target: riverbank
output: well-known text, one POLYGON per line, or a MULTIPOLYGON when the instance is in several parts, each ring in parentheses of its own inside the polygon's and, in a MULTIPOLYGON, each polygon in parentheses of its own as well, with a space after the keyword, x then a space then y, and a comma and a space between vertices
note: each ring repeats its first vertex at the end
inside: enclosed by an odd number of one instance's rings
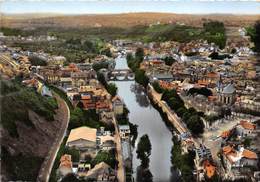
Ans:
MULTIPOLYGON (((118 88, 118 94, 122 99, 129 111, 129 121, 134 124, 138 126, 138 136, 136 141, 139 141, 140 137, 146 134, 148 135, 151 142, 152 147, 150 159, 150 163, 149 168, 153 176, 153 182, 162 182, 160 181, 168 182, 175 181, 171 179, 172 175, 171 168, 172 168, 171 161, 172 137, 172 134, 170 130, 165 124, 159 112, 154 108, 150 102, 145 89, 140 85, 133 81, 114 81, 118 88)), ((137 168, 140 164, 140 160, 137 157, 136 152, 136 147, 132 148, 133 160, 133 176, 136 182, 137 168)), ((119 57, 116 61, 116 69, 124 69, 128 68, 127 63, 125 57, 119 57)))
MULTIPOLYGON (((152 87, 149 83, 143 82, 149 79, 143 74, 139 74, 135 81, 142 85, 146 89, 146 93, 149 99, 151 104, 159 113, 164 122, 167 127, 171 132, 171 136, 172 140, 171 141, 172 145, 171 150, 171 173, 172 173, 171 177, 171 181, 176 181, 180 180, 179 172, 183 174, 181 178, 185 181, 191 181, 193 178, 192 173, 193 169, 193 165, 194 154, 191 155, 190 153, 182 154, 183 149, 181 144, 180 137, 173 135, 173 131, 179 134, 179 136, 182 134, 189 133, 189 131, 178 116, 168 106, 164 101, 161 101, 161 94, 157 93, 152 87)), ((135 72, 141 71, 138 66, 140 63, 140 61, 134 64, 133 63, 134 58, 128 55, 128 66, 132 69, 134 68, 135 72)))
MULTIPOLYGON (((171 180, 177 181, 181 179, 185 181, 191 181, 193 180, 193 176, 192 172, 194 169, 194 163, 195 153, 190 151, 190 152, 184 154, 182 153, 183 149, 183 147, 181 144, 181 142, 177 136, 178 135, 172 135, 172 140, 173 144, 171 152, 171 160, 172 166, 171 170, 173 174, 175 173, 175 175, 173 175, 171 180)), ((176 129, 174 124, 170 119, 169 121, 170 116, 168 115, 172 113, 167 113, 167 111, 164 111, 162 106, 161 106, 158 101, 157 104, 154 100, 154 97, 152 93, 148 91, 147 91, 149 99, 150 99, 151 103, 153 106, 160 114, 167 127, 173 132, 171 133, 175 133, 179 132, 177 128, 176 129)))

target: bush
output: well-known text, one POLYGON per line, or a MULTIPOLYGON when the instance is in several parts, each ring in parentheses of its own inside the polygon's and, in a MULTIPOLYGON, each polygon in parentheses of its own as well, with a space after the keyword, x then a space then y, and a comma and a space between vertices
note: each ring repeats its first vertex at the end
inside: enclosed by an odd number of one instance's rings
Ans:
POLYGON ((106 163, 111 167, 114 169, 115 169, 118 163, 118 162, 115 157, 115 150, 111 150, 107 152, 105 151, 99 151, 95 158, 91 161, 92 165, 93 166, 94 166, 99 163, 101 162, 105 162, 106 163))

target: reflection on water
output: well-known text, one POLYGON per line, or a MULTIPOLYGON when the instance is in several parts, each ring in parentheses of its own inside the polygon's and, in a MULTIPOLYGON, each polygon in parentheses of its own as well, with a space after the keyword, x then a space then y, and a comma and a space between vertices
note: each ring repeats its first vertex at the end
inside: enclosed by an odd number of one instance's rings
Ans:
POLYGON ((140 84, 133 83, 130 88, 131 88, 131 92, 134 92, 135 94, 136 102, 140 105, 138 106, 144 107, 148 107, 150 104, 149 99, 146 94, 144 88, 139 85, 140 84))
MULTIPOLYGON (((129 117, 130 122, 138 125, 138 137, 136 141, 137 143, 140 137, 145 134, 148 134, 152 145, 152 149, 150 159, 150 170, 153 176, 153 182, 166 182, 173 181, 169 178, 171 178, 171 148, 173 144, 171 139, 172 135, 169 129, 167 128, 158 111, 151 106, 149 100, 146 95, 142 87, 138 86, 134 81, 115 81, 118 88, 118 92, 119 96, 123 99, 127 107, 130 112, 129 117)), ((140 161, 136 157, 136 149, 133 149, 133 169, 134 173, 133 176, 136 177, 136 172, 137 168, 140 164, 140 161)), ((116 69, 127 68, 126 59, 124 58, 120 58, 116 60, 116 69)))

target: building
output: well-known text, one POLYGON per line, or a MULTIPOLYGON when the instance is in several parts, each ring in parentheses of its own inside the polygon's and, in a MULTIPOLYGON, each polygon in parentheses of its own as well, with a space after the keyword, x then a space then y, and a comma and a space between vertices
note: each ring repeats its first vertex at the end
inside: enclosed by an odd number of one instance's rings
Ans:
POLYGON ((118 126, 119 128, 119 134, 121 138, 121 139, 126 140, 130 138, 130 129, 129 125, 120 125, 118 126))
POLYGON ((88 153, 94 154, 96 153, 97 145, 97 134, 96 136, 97 131, 96 129, 87 127, 85 126, 83 126, 78 128, 72 129, 69 135, 68 139, 66 143, 66 146, 71 148, 75 148, 88 153))
POLYGON ((122 153, 124 162, 124 166, 127 168, 131 169, 132 165, 132 157, 131 146, 129 142, 127 141, 122 141, 121 146, 122 144, 122 153))
POLYGON ((124 111, 124 104, 121 99, 120 97, 116 96, 112 99, 113 106, 113 110, 116 115, 122 115, 124 111))
POLYGON ((65 61, 66 63, 66 58, 63 56, 51 56, 53 57, 49 58, 47 62, 48 62, 48 65, 58 65, 59 66, 64 64, 65 61))
POLYGON ((202 181, 206 179, 205 177, 210 178, 215 175, 216 169, 216 168, 212 161, 212 155, 210 149, 206 148, 205 146, 201 144, 200 147, 195 149, 195 153, 196 155, 194 161, 195 166, 197 171, 197 177, 198 177, 200 181, 202 181))
POLYGON ((231 105, 235 103, 236 97, 235 98, 236 94, 236 90, 235 87, 233 83, 231 83, 229 84, 223 88, 224 87, 220 86, 222 88, 219 88, 218 93, 218 101, 222 103, 227 105, 231 105))
POLYGON ((246 178, 253 168, 257 168, 258 158, 256 153, 252 151, 245 149, 244 147, 238 146, 236 148, 232 146, 228 145, 222 148, 222 154, 224 166, 226 170, 226 178, 233 180, 241 178, 246 178))
POLYGON ((238 136, 243 137, 253 137, 257 136, 256 129, 256 124, 250 123, 252 122, 244 121, 242 120, 236 127, 236 134, 237 132, 238 136))
POLYGON ((102 162, 100 163, 95 165, 94 168, 93 168, 89 170, 85 170, 85 172, 78 173, 79 176, 85 178, 83 179, 88 179, 93 180, 93 179, 98 182, 111 182, 115 181, 115 172, 109 165, 104 162, 102 162))
POLYGON ((71 155, 65 154, 61 157, 60 161, 59 170, 58 168, 59 173, 61 176, 65 176, 70 173, 72 173, 72 162, 71 155))

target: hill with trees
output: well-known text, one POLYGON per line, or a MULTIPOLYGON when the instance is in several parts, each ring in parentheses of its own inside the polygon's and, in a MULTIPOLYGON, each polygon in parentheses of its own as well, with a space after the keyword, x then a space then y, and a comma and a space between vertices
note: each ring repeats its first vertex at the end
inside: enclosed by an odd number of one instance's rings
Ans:
POLYGON ((26 181, 36 181, 37 176, 41 165, 44 159, 47 155, 60 127, 61 121, 56 117, 59 112, 58 105, 55 99, 43 97, 31 88, 27 88, 14 81, 1 80, 1 121, 2 125, 1 130, 1 171, 2 181, 15 181, 19 180, 26 181))

